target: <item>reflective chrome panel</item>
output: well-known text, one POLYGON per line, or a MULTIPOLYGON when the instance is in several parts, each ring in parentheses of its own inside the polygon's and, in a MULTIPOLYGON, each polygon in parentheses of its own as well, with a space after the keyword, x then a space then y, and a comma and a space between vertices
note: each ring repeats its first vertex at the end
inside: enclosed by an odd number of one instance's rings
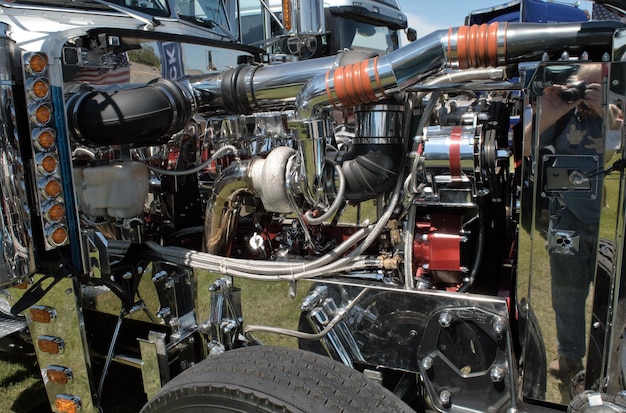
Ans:
POLYGON ((9 27, 3 23, 0 27, 0 46, 2 50, 11 51, 2 57, 0 61, 0 103, 3 109, 0 113, 0 192, 1 199, 0 214, 2 225, 0 250, 4 259, 0 261, 0 288, 4 288, 21 281, 25 276, 34 272, 35 268, 31 222, 31 212, 28 206, 28 199, 26 189, 26 176, 17 134, 17 127, 15 119, 15 107, 13 89, 16 70, 15 61, 15 44, 6 33, 9 27))

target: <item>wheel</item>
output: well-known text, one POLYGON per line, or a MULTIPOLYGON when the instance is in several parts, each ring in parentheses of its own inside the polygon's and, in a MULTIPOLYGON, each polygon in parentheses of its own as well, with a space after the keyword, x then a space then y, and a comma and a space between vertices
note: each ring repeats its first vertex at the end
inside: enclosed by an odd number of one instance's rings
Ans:
POLYGON ((586 391, 575 396, 570 402, 568 409, 568 413, 588 413, 623 412, 626 408, 626 400, 620 396, 616 396, 603 393, 599 393, 591 391, 586 391))
POLYGON ((355 412, 388 413, 413 412, 410 408, 390 392, 357 371, 326 357, 298 349, 268 346, 254 346, 228 351, 218 356, 206 359, 181 374, 165 385, 157 395, 142 409, 140 413, 205 411, 210 412, 355 412))

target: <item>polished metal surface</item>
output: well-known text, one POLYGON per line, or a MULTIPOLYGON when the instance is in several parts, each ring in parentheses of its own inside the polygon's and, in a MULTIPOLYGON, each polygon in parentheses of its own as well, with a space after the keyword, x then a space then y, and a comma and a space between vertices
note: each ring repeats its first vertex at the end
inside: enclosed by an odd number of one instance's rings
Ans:
MULTIPOLYGON (((521 340, 527 344, 527 357, 538 357, 534 343, 540 338, 545 346, 542 358, 546 364, 559 357, 560 346, 555 323, 558 314, 552 304, 560 295, 561 284, 550 282, 557 272, 555 257, 564 260, 570 259, 568 285, 584 294, 584 321, 572 326, 570 330, 584 330, 585 342, 582 361, 586 376, 582 379, 586 386, 615 389, 619 368, 616 364, 624 326, 622 268, 623 264, 624 202, 624 172, 610 170, 616 160, 623 159, 623 121, 611 124, 612 112, 624 101, 623 77, 624 63, 616 63, 602 66, 601 91, 605 99, 602 107, 604 123, 600 137, 591 128, 578 134, 568 133, 569 138, 589 136, 596 145, 588 144, 578 154, 560 155, 557 148, 545 148, 534 136, 541 136, 547 125, 539 113, 547 116, 554 107, 550 102, 548 91, 538 96, 528 95, 525 102, 529 112, 532 103, 534 120, 528 120, 525 130, 525 142, 535 143, 524 148, 522 206, 519 240, 518 269, 518 308, 528 326, 521 340), (589 275, 590 285, 576 285, 579 275, 587 271, 578 258, 584 251, 584 241, 590 236, 594 238, 591 255, 593 269, 589 275), (559 224, 558 217, 563 215, 565 210, 572 210, 572 204, 579 204, 577 215, 588 221, 582 226, 559 224)), ((580 390, 563 375, 547 373, 543 390, 537 381, 536 366, 527 365, 523 389, 528 398, 567 405, 580 390)), ((551 79, 549 74, 575 73, 584 74, 594 70, 599 71, 599 63, 560 63, 540 65, 532 81, 560 83, 571 82, 576 76, 551 79)), ((581 306, 573 296, 558 299, 570 307, 581 306)), ((576 149, 574 141, 569 143, 576 149)))
POLYGON ((34 246, 31 224, 32 220, 31 212, 28 207, 27 180, 27 173, 17 134, 16 113, 15 103, 13 98, 16 67, 14 60, 15 56, 15 44, 7 35, 8 25, 1 23, 0 47, 5 51, 0 62, 0 104, 3 109, 0 113, 0 197, 0 219, 2 223, 2 233, 0 233, 2 260, 0 260, 0 288, 4 288, 21 281, 25 276, 33 273, 35 269, 34 246))
POLYGON ((453 408, 459 411, 487 411, 490 406, 515 406, 515 374, 507 367, 513 365, 512 340, 506 300, 492 297, 453 294, 431 290, 405 290, 357 281, 333 280, 338 283, 323 284, 330 290, 329 296, 306 314, 315 332, 321 332, 331 318, 346 314, 323 339, 330 355, 351 366, 355 363, 367 366, 388 368, 421 373, 427 392, 438 408, 453 408), (440 390, 453 386, 455 390, 452 396, 445 399, 451 404, 447 407, 438 402, 440 390), (482 397, 476 398, 471 388, 480 389, 482 397))
POLYGON ((25 318, 21 317, 14 317, 0 313, 0 338, 4 337, 24 329, 27 325, 25 318))
POLYGON ((404 108, 398 105, 377 104, 379 105, 367 105, 355 108, 356 127, 355 132, 355 143, 360 143, 364 140, 373 139, 380 139, 377 143, 381 143, 385 141, 394 142, 394 138, 401 140, 403 135, 404 108))

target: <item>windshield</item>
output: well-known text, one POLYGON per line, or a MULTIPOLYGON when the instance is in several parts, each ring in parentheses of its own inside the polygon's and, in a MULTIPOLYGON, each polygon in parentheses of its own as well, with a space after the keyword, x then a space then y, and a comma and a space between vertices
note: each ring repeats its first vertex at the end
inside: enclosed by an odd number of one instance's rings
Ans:
MULTIPOLYGON (((381 54, 386 54, 399 48, 398 32, 380 22, 377 24, 371 21, 355 20, 349 15, 342 16, 327 11, 325 15, 326 25, 326 34, 313 37, 309 36, 305 39, 309 42, 306 47, 310 47, 310 42, 315 40, 317 48, 323 53, 333 53, 337 51, 346 49, 357 50, 369 50, 381 54)), ((241 18, 242 39, 244 44, 253 44, 258 45, 263 43, 265 30, 264 25, 264 20, 259 7, 248 6, 242 9, 241 18)), ((292 53, 288 40, 279 41, 271 42, 271 53, 292 53)), ((282 27, 274 19, 269 20, 271 26, 270 31, 276 39, 284 32, 282 27)), ((291 36, 292 40, 298 39, 303 42, 304 36, 291 36)), ((282 20, 282 13, 274 12, 277 18, 282 20)))
POLYGON ((340 50, 347 48, 353 50, 369 50, 384 54, 391 52, 399 47, 397 31, 393 30, 386 26, 382 26, 348 19, 339 16, 335 16, 332 23, 334 28, 332 33, 338 33, 340 38, 335 40, 340 40, 340 44, 333 46, 340 50))
POLYGON ((129 15, 135 11, 137 16, 147 17, 152 16, 157 19, 179 19, 217 31, 220 34, 234 39, 238 37, 238 30, 236 21, 237 11, 237 2, 232 0, 113 0, 109 1, 101 0, 30 0, 8 1, 0 0, 0 2, 10 7, 15 7, 63 9, 113 11, 125 12, 127 10, 129 15))
POLYGON ((214 46, 215 42, 206 44, 192 43, 192 39, 181 38, 167 41, 145 37, 137 38, 131 35, 121 35, 112 32, 105 35, 101 33, 90 34, 82 37, 68 40, 63 50, 63 80, 68 83, 85 83, 102 86, 117 84, 145 83, 160 77, 174 80, 222 71, 237 65, 238 60, 245 56, 247 61, 254 58, 248 53, 240 48, 226 48, 214 46))
POLYGON ((234 19, 236 12, 236 2, 223 0, 175 0, 175 11, 178 17, 185 20, 211 28, 217 27, 229 33, 234 33, 236 29, 232 26, 235 24, 234 19))
POLYGON ((108 2, 110 3, 139 11, 149 15, 163 17, 167 17, 171 14, 166 0, 152 0, 148 1, 126 0, 117 0, 108 2))

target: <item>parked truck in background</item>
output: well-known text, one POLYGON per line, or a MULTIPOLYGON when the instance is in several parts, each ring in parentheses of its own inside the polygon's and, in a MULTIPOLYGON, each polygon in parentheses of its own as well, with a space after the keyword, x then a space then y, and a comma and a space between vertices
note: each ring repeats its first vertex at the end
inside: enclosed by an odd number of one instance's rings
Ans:
POLYGON ((580 7, 580 2, 571 2, 573 3, 536 0, 516 0, 500 4, 487 8, 471 11, 466 18, 465 23, 467 25, 489 23, 495 21, 524 22, 529 22, 544 23, 548 24, 553 23, 576 22, 589 20, 591 16, 591 10, 587 10, 580 7))
POLYGON ((242 36, 243 42, 264 48, 269 53, 291 59, 298 58, 302 59, 333 55, 344 49, 359 49, 385 54, 399 48, 400 31, 407 29, 407 18, 401 10, 397 0, 370 0, 358 2, 336 0, 323 2, 314 0, 298 0, 294 2, 242 0, 240 4, 242 36))
MULTIPOLYGON (((488 21, 434 32, 400 48, 393 39, 407 24, 396 3, 364 2, 323 6, 316 2, 283 2, 290 14, 265 2, 257 14, 228 0, 82 1, 0 0, 0 181, 2 342, 8 350, 35 352, 51 408, 64 413, 130 410, 145 412, 237 411, 244 412, 601 412, 626 410, 624 343, 625 176, 623 103, 626 98, 626 27, 618 21, 543 23, 488 21), (554 254, 569 262, 572 276, 583 270, 573 262, 584 244, 578 231, 556 226, 547 204, 563 208, 572 198, 589 218, 585 232, 593 235, 593 268, 584 310, 584 356, 574 370, 548 373, 548 364, 557 354, 553 293, 560 285, 551 282, 554 254), (291 295, 305 287, 296 329, 281 325, 250 325, 242 303, 243 280, 286 284, 291 295), (570 153, 562 154, 542 143, 548 117, 557 118, 556 102, 573 108, 589 98, 593 95, 600 126, 572 134, 570 153), (334 32, 352 25, 359 36, 384 34, 386 48, 334 32), (261 333, 296 338, 297 348, 262 344, 261 333), (253 15, 263 16, 263 35, 252 37, 253 15), (511 129, 511 114, 521 106, 520 121, 511 129), (582 75, 591 71, 599 78, 583 82, 582 75)), ((278 297, 267 296, 268 306, 251 312, 280 305, 278 297)), ((602 1, 626 12, 625 1, 602 1)))

